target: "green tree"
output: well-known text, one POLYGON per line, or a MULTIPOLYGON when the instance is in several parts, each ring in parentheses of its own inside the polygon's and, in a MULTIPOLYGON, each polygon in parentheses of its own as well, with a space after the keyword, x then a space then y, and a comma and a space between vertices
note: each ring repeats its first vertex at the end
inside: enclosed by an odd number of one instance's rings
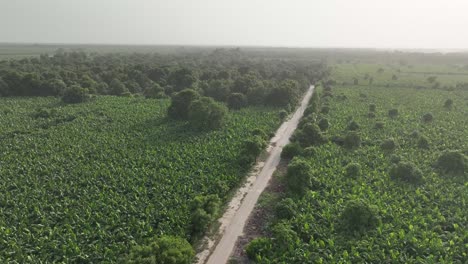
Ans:
POLYGON ((83 88, 78 85, 71 85, 67 90, 66 89, 62 98, 62 101, 66 103, 80 103, 86 101, 89 97, 87 90, 88 89, 83 88))
POLYGON ((224 118, 227 113, 227 110, 225 106, 215 101, 209 97, 202 97, 199 99, 194 101, 190 104, 188 113, 189 121, 192 126, 200 130, 204 130, 217 129, 221 127, 224 121, 224 118))
POLYGON ((186 89, 174 94, 171 99, 171 104, 168 109, 168 116, 174 119, 187 119, 189 115, 189 108, 193 101, 197 100, 200 96, 195 90, 190 89, 186 89))
POLYGON ((124 83, 123 83, 119 80, 118 79, 114 79, 110 84, 110 93, 111 95, 115 95, 119 96, 126 92, 128 92, 128 90, 124 83))
POLYGON ((233 93, 228 97, 227 102, 229 108, 234 109, 239 109, 245 107, 247 104, 247 100, 245 95, 241 93, 233 93))
POLYGON ((125 263, 136 264, 146 263, 151 264, 190 264, 194 260, 195 252, 190 244, 183 238, 172 236, 161 236, 153 239, 146 245, 133 246, 128 256, 125 263))

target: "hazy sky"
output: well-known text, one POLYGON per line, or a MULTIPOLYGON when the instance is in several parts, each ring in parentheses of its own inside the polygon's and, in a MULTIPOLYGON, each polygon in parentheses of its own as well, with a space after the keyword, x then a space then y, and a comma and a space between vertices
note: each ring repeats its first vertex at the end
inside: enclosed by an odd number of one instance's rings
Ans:
POLYGON ((463 0, 229 0, 35 0, 0 0, 0 42, 67 43, 163 44, 200 45, 251 45, 274 46, 324 47, 370 47, 393 48, 468 48, 468 1, 463 0))

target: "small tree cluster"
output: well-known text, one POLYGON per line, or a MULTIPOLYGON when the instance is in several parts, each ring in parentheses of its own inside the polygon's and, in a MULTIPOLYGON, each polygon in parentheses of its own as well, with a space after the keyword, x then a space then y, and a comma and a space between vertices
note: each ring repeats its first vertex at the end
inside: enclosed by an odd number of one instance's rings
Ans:
POLYGON ((390 152, 395 150, 397 146, 394 139, 392 138, 387 138, 389 139, 385 139, 380 145, 380 147, 383 151, 390 152))
POLYGON ((65 103, 79 103, 87 101, 89 98, 88 90, 78 85, 73 85, 66 89, 62 97, 62 101, 65 103))
POLYGON ((345 148, 349 149, 353 149, 357 148, 361 146, 361 138, 359 134, 355 131, 349 131, 344 138, 343 145, 345 148))
POLYGON ((206 196, 196 196, 193 200, 191 206, 191 216, 192 214, 191 223, 191 233, 193 239, 201 235, 206 229, 211 222, 217 216, 221 202, 217 195, 208 195, 206 196))
POLYGON ((429 123, 433 121, 433 115, 431 113, 427 113, 422 116, 422 121, 426 123, 429 123))
POLYGON ((367 231, 376 227, 378 224, 377 210, 365 202, 361 200, 350 200, 346 205, 343 211, 340 216, 340 221, 343 231, 351 233, 359 233, 367 231))
POLYGON ((346 176, 351 178, 355 178, 360 176, 361 174, 361 167, 359 163, 352 163, 354 162, 347 164, 345 168, 346 176))
POLYGON ((288 187, 291 192, 303 196, 310 188, 315 189, 319 186, 318 182, 313 175, 313 171, 310 165, 306 160, 295 157, 288 166, 286 177, 288 187))
POLYGON ((302 149, 299 143, 295 142, 292 142, 283 147, 281 154, 281 158, 287 159, 291 159, 296 156, 300 155, 302 153, 302 149))
POLYGON ((422 172, 412 163, 408 162, 400 162, 396 164, 395 164, 390 167, 389 174, 392 179, 410 183, 415 184, 422 182, 423 178, 422 176, 422 172))
POLYGON ((390 109, 388 112, 388 116, 392 118, 393 118, 397 117, 399 113, 398 109, 390 109))
POLYGON ((146 245, 140 245, 132 247, 129 254, 126 259, 125 263, 134 264, 146 263, 159 264, 190 264, 194 260, 195 252, 190 244, 183 238, 171 236, 161 236, 153 239, 146 245))
POLYGON ((458 175, 463 175, 467 176, 465 174, 467 170, 467 158, 462 152, 458 151, 444 151, 438 158, 435 165, 440 171, 447 174, 458 175))

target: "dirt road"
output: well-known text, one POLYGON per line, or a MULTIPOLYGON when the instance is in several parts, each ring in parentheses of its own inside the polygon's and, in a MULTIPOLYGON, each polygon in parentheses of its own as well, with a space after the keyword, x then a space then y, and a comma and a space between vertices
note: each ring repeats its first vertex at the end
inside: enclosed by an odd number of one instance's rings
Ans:
MULTIPOLYGON (((310 86, 299 107, 290 119, 282 124, 272 139, 270 143, 272 147, 270 151, 263 167, 248 190, 241 196, 245 198, 240 202, 238 207, 234 208, 228 209, 221 220, 221 224, 225 226, 222 236, 211 255, 210 254, 206 262, 207 252, 200 258, 198 263, 217 264, 223 264, 227 263, 238 237, 242 235, 245 224, 259 197, 267 185, 280 160, 280 155, 283 147, 289 143, 289 139, 293 133, 297 126, 299 121, 302 116, 313 93, 314 86, 310 86)), ((233 199, 239 199, 238 196, 233 199)))

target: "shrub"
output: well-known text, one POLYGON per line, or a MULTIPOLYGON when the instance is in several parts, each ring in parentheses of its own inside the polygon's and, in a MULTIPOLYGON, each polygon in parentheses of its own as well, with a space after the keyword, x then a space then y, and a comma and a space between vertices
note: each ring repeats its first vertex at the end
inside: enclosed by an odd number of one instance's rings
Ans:
POLYGON ((377 129, 383 129, 385 124, 384 122, 380 121, 379 121, 375 123, 374 128, 377 129))
POLYGON ((413 164, 409 162, 400 162, 396 164, 395 164, 390 167, 389 174, 392 179, 396 180, 400 180, 406 182, 415 184, 421 182, 423 178, 422 177, 422 172, 413 164))
POLYGON ((318 123, 319 128, 323 131, 324 131, 328 130, 329 126, 329 122, 326 118, 322 118, 318 123))
POLYGON ((345 231, 353 233, 356 232, 363 232, 374 228, 378 225, 377 210, 373 207, 370 206, 365 202, 361 200, 350 200, 346 205, 343 211, 340 216, 341 225, 344 230, 345 231))
POLYGON ((395 150, 396 146, 396 144, 393 138, 390 138, 385 140, 380 144, 380 148, 385 151, 389 152, 395 150))
POLYGON ((252 130, 251 134, 254 136, 258 136, 263 139, 267 140, 269 137, 265 132, 265 131, 259 128, 254 128, 256 129, 252 130))
POLYGON ((297 129, 297 133, 295 137, 302 147, 308 147, 314 145, 319 145, 325 143, 327 140, 325 136, 322 133, 320 129, 317 124, 313 123, 309 123, 305 125, 304 125, 302 129, 298 130, 297 129))
POLYGON ((284 120, 288 115, 287 111, 285 110, 280 110, 278 114, 280 119, 280 120, 284 120))
POLYGON ((49 118, 56 115, 57 111, 54 109, 51 110, 46 108, 39 108, 41 109, 37 109, 33 115, 34 118, 49 118))
POLYGON ((352 131, 354 131, 359 130, 360 126, 359 125, 356 121, 352 120, 351 120, 348 125, 347 128, 347 130, 352 131))
POLYGON ((411 132, 410 136, 413 138, 417 138, 421 135, 420 134, 418 130, 415 130, 411 132))
POLYGON ((427 113, 423 115, 422 118, 423 122, 428 123, 433 121, 433 115, 431 113, 427 113))
POLYGON ((451 99, 447 99, 444 104, 445 109, 446 108, 450 108, 448 109, 452 108, 453 104, 453 100, 451 99))
POLYGON ((267 143, 262 137, 258 136, 255 136, 252 138, 244 140, 243 145, 244 145, 243 149, 243 153, 242 156, 247 157, 249 161, 250 160, 256 160, 257 157, 267 145, 267 143))
POLYGON ((388 116, 392 118, 393 118, 397 117, 399 113, 398 109, 390 109, 388 112, 388 116))
POLYGON ((394 164, 396 164, 400 162, 401 160, 401 156, 394 154, 393 153, 390 157, 390 162, 394 164))
POLYGON ((189 107, 189 120, 191 125, 197 129, 204 130, 217 129, 221 127, 224 121, 224 118, 227 113, 227 110, 225 106, 215 101, 209 97, 201 97, 201 98, 192 102, 189 107))
POLYGON ((279 245, 280 248, 285 249, 289 246, 294 244, 297 239, 297 233, 293 230, 292 229, 290 224, 282 222, 281 222, 271 227, 271 232, 276 241, 275 245, 279 245))
POLYGON ((343 144, 345 148, 350 149, 354 149, 360 147, 361 143, 361 139, 359 134, 358 133, 354 131, 349 131, 351 132, 348 132, 344 139, 344 140, 343 144))
POLYGON ((373 112, 369 112, 367 116, 370 118, 375 118, 376 116, 377 115, 373 112))
POLYGON ((196 101, 200 96, 195 90, 189 89, 186 89, 174 94, 171 99, 171 104, 168 109, 168 116, 174 119, 187 119, 189 115, 189 107, 191 106, 192 102, 196 101))
POLYGON ((347 176, 353 178, 355 178, 361 175, 361 168, 360 164, 356 163, 350 163, 345 167, 346 175, 347 176))
POLYGON ((297 207, 296 204, 293 199, 289 198, 285 198, 280 201, 280 202, 276 204, 275 209, 275 213, 277 218, 280 219, 290 219, 295 216, 297 207))
POLYGON ((427 137, 423 135, 421 135, 418 140, 417 142, 417 146, 422 149, 428 149, 429 147, 429 141, 427 137))
POLYGON ((444 173, 455 175, 464 175, 466 171, 466 167, 467 159, 463 153, 459 151, 444 151, 439 157, 436 162, 436 168, 437 168, 444 173))
POLYGON ((193 200, 191 206, 191 234, 193 239, 198 236, 204 232, 208 226, 214 219, 217 215, 221 202, 217 195, 208 195, 206 196, 196 196, 193 200))
POLYGON ((171 236, 162 236, 154 239, 147 245, 133 247, 130 251, 130 253, 127 257, 125 263, 137 264, 142 263, 167 264, 190 264, 194 260, 195 252, 190 244, 183 238, 171 236))
POLYGON ((376 105, 374 104, 370 104, 369 107, 369 112, 375 112, 376 110, 376 105))
POLYGON ((247 254, 248 258, 254 261, 260 260, 262 255, 270 254, 271 251, 273 247, 272 242, 270 239, 261 237, 253 240, 247 245, 245 249, 247 254))
POLYGON ((241 93, 233 93, 228 96, 227 101, 228 107, 231 109, 239 109, 244 107, 247 106, 247 99, 245 95, 241 93))
POLYGON ((64 94, 62 97, 62 101, 65 103, 79 103, 87 101, 89 99, 88 90, 78 85, 72 85, 72 86, 65 90, 64 94))
POLYGON ((292 142, 283 147, 283 149, 281 153, 281 158, 287 159, 291 159, 296 156, 301 154, 302 150, 302 149, 299 143, 295 142, 292 142))
POLYGON ((328 114, 330 110, 329 106, 323 106, 320 111, 320 113, 324 114, 328 114))
POLYGON ((312 146, 306 148, 302 151, 302 155, 306 157, 314 157, 317 153, 316 148, 312 146))
POLYGON ((286 177, 287 184, 290 191, 295 194, 304 195, 309 188, 314 188, 318 187, 318 183, 313 176, 312 168, 306 160, 295 157, 288 166, 286 177))

